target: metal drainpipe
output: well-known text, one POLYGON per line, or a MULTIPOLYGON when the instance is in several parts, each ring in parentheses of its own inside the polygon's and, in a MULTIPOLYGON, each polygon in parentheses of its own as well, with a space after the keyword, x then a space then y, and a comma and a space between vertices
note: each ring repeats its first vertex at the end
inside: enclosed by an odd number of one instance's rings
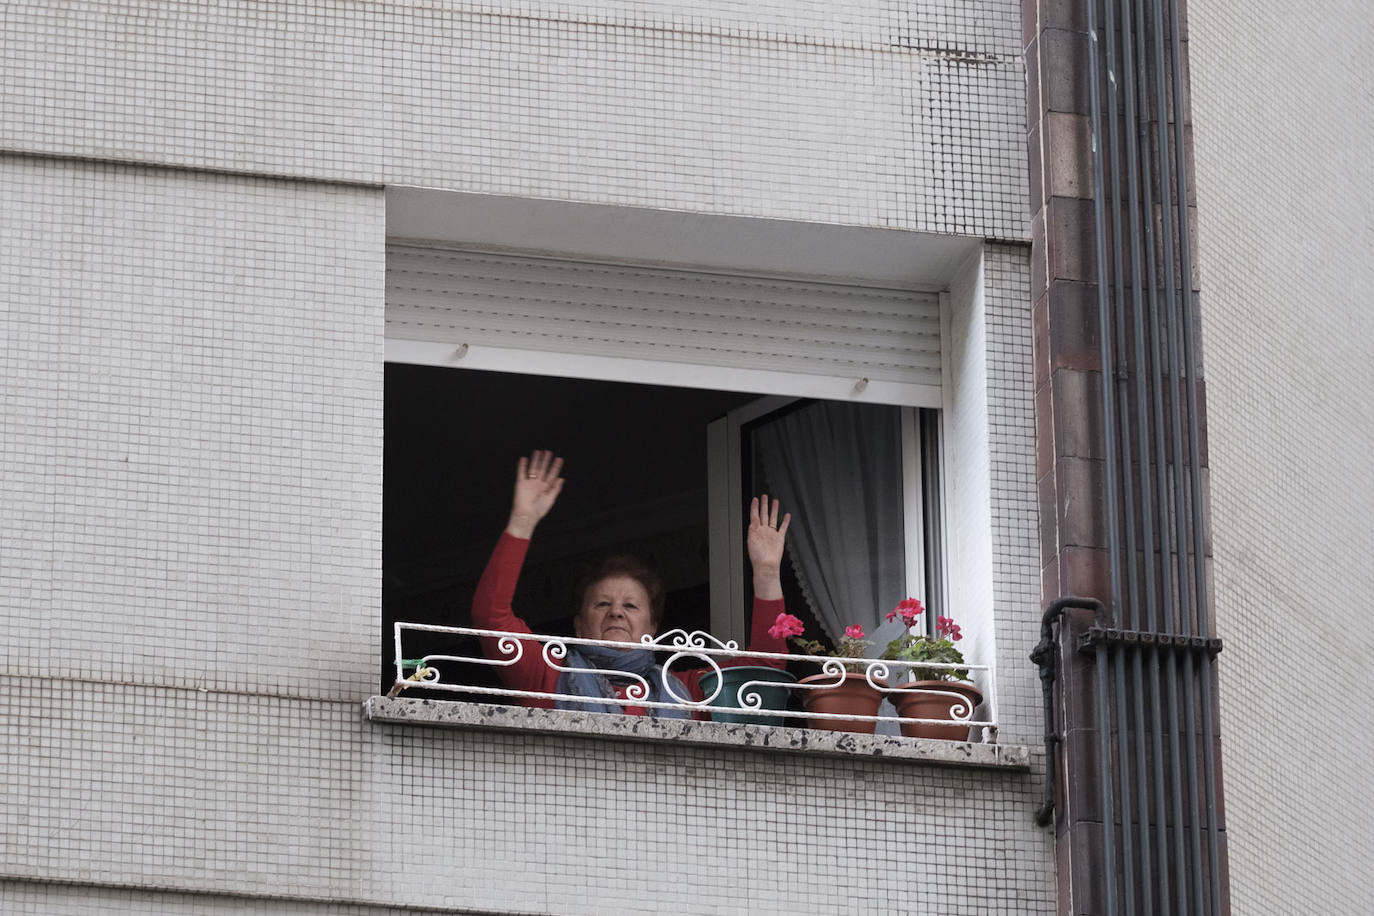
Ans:
MULTIPOLYGON (((1076 648, 1093 653, 1099 731, 1105 912, 1114 916, 1123 895, 1125 911, 1220 914, 1223 905, 1213 712, 1215 655, 1221 649, 1208 620, 1195 324, 1184 121, 1185 104, 1178 0, 1087 0, 1097 270, 1110 602, 1093 607, 1096 624, 1076 648), (1112 241, 1110 277, 1106 251, 1109 220, 1112 241), (1123 561, 1128 591, 1121 592, 1123 561), (1099 1, 1105 29, 1099 33, 1099 1)), ((1040 665, 1046 717, 1047 792, 1035 820, 1048 825, 1054 809, 1053 779, 1061 764, 1059 729, 1055 725, 1052 686, 1063 665, 1054 630, 1069 607, 1087 607, 1086 599, 1068 598, 1051 603, 1042 621, 1041 641, 1032 656, 1040 665)))
MULTIPOLYGON (((1113 305, 1107 267, 1104 212, 1106 207, 1100 98, 1096 61, 1098 39, 1094 14, 1090 14, 1090 46, 1094 176, 1099 193, 1095 194, 1099 318, 1101 403, 1103 412, 1104 482, 1112 610, 1118 616, 1125 614, 1121 591, 1121 527, 1116 512, 1123 503, 1127 518, 1126 535, 1133 542, 1134 521, 1129 499, 1123 499, 1115 430, 1119 424, 1116 409, 1120 371, 1111 333, 1113 305)), ((1131 828, 1133 804, 1129 770, 1129 735, 1123 727, 1116 730, 1117 756, 1121 771, 1116 783, 1121 822, 1121 866, 1126 916, 1135 915, 1135 899, 1130 890, 1135 884, 1135 858, 1131 828)), ((1112 652, 1105 646, 1098 646, 1097 673, 1100 754, 1104 760, 1111 760, 1108 697, 1114 697, 1118 721, 1125 722, 1127 697, 1124 665, 1109 662, 1112 652), (1109 690, 1109 668, 1115 690, 1109 690)), ((1102 786, 1104 863, 1108 871, 1107 912, 1114 912, 1116 901, 1114 823, 1116 815, 1111 804, 1112 779, 1106 774, 1102 786)), ((1104 4, 1107 68, 1108 128, 1115 165, 1117 128, 1114 111, 1117 92, 1110 4, 1104 4)), ((1120 281, 1120 246, 1113 246, 1116 283, 1120 281)), ((1120 225, 1119 211, 1113 206, 1113 227, 1120 225)))
MULTIPOLYGON (((1169 29, 1171 40, 1171 72, 1174 119, 1174 144, 1177 205, 1179 228, 1182 343, 1186 380, 1188 461, 1193 533, 1193 572, 1196 636, 1210 636, 1211 627, 1207 612, 1204 524, 1202 501, 1199 412, 1197 399, 1196 350, 1195 346, 1190 222, 1188 203, 1188 179, 1184 114, 1187 106, 1183 91, 1181 22, 1177 0, 1168 0, 1169 29)), ((1222 913, 1216 764, 1213 744, 1214 724, 1212 711, 1213 689, 1213 660, 1203 659, 1198 662, 1200 676, 1205 806, 1211 913, 1222 913)))
MULTIPOLYGON (((1112 366, 1116 382, 1117 418, 1126 418, 1130 412, 1129 373, 1122 361, 1129 348, 1124 311, 1126 297, 1122 210, 1125 204, 1121 190, 1122 157, 1119 124, 1121 109, 1119 67, 1116 51, 1115 3, 1104 2, 1104 33, 1106 37, 1108 148, 1111 160, 1110 178, 1100 190, 1110 203, 1113 238, 1113 289, 1116 294, 1111 312, 1114 335, 1104 326, 1100 333, 1114 338, 1115 355, 1112 366)), ((1149 822, 1145 810, 1149 796, 1144 742, 1145 718, 1144 662, 1139 652, 1130 653, 1131 698, 1139 739, 1136 743, 1134 801, 1140 876, 1141 911, 1148 914, 1154 911, 1149 822)), ((1135 505, 1126 491, 1131 480, 1129 423, 1117 422, 1115 430, 1105 424, 1105 435, 1121 438, 1118 454, 1121 480, 1126 481, 1121 502, 1124 524, 1126 591, 1121 613, 1133 630, 1142 627, 1141 585, 1135 559, 1137 555, 1135 505)), ((1129 831, 1131 795, 1129 764, 1132 758, 1125 750, 1124 734, 1119 758, 1122 767, 1123 831, 1129 831)), ((1128 893, 1127 910, 1132 912, 1136 900, 1128 893)), ((1126 694, 1125 685, 1118 676, 1118 693, 1126 694)), ((1133 867, 1130 850, 1122 852, 1133 867)), ((1132 885, 1132 875, 1126 874, 1126 886, 1132 885)))
MULTIPOLYGON (((1137 313, 1138 396, 1149 405, 1150 426, 1140 428, 1142 451, 1142 479, 1148 479, 1149 451, 1146 443, 1146 428, 1152 431, 1154 482, 1154 517, 1158 539, 1149 535, 1145 545, 1148 574, 1153 582, 1153 551, 1158 547, 1160 580, 1157 598, 1155 623, 1159 632, 1170 634, 1179 632, 1167 528, 1169 480, 1166 453, 1165 377, 1160 354, 1161 302, 1171 278, 1159 278, 1155 269, 1157 253, 1166 259, 1166 224, 1157 243, 1154 229, 1154 192, 1150 170, 1149 47, 1145 0, 1137 0, 1131 4, 1134 15, 1130 34, 1123 27, 1123 44, 1132 49, 1140 72, 1129 77, 1135 86, 1137 142, 1142 167, 1139 175, 1144 242, 1144 289, 1148 322, 1137 313)), ((1167 770, 1168 796, 1172 801, 1175 879, 1173 913, 1189 916, 1188 873, 1185 868, 1186 846, 1183 831, 1183 797, 1186 791, 1180 759, 1183 753, 1179 711, 1179 670, 1177 658, 1173 652, 1166 654, 1163 681, 1169 750, 1167 770)), ((1167 833, 1161 846, 1167 862, 1167 833)), ((1168 194, 1161 182, 1161 197, 1168 194)), ((1162 816, 1157 827, 1168 822, 1162 816)))
MULTIPOLYGON (((1100 332, 1100 379, 1105 431, 1115 427, 1114 395, 1112 381, 1113 365, 1109 335, 1105 332, 1109 319, 1109 289, 1107 279, 1107 255, 1104 194, 1094 193, 1095 223, 1095 244, 1100 332)), ((1106 510, 1112 608, 1121 607, 1118 539, 1116 458, 1114 437, 1107 434, 1104 438, 1105 506, 1106 510)), ((1096 0, 1089 0, 1087 13, 1093 169, 1095 188, 1102 189, 1104 173, 1098 55, 1098 36, 1096 20, 1096 0)), ((1111 778, 1102 778, 1102 813, 1103 865, 1105 870, 1107 915, 1115 916, 1117 907, 1116 892, 1114 818, 1111 778)), ((1108 696, 1106 646, 1099 646, 1096 673, 1100 727, 1107 714, 1108 696)), ((1110 731, 1099 727, 1099 753, 1103 761, 1111 760, 1110 731)), ((1129 846, 1129 833, 1123 820, 1123 834, 1129 846)), ((1128 853, 1123 860, 1128 869, 1131 857, 1128 853)))
MULTIPOLYGON (((1186 209, 1181 206, 1177 212, 1183 218, 1177 222, 1168 190, 1171 184, 1172 165, 1166 141, 1170 98, 1166 83, 1165 35, 1163 11, 1159 0, 1149 0, 1153 16, 1155 77, 1155 120, 1158 127, 1158 166, 1160 181, 1162 240, 1164 244, 1164 276, 1167 294, 1166 330, 1169 373, 1170 444, 1172 448, 1175 528, 1175 553, 1178 577, 1179 631, 1190 636, 1201 635, 1196 627, 1197 613, 1190 613, 1187 554, 1188 546, 1187 513, 1184 500, 1183 416, 1180 387, 1183 379, 1178 325, 1179 297, 1175 293, 1174 233, 1177 227, 1180 247, 1186 232, 1186 209)), ((1205 913, 1202 856, 1202 838, 1197 819, 1199 813, 1197 743, 1197 666, 1191 657, 1183 664, 1184 744, 1190 819, 1186 829, 1188 835, 1194 910, 1205 913)), ((1187 291, 1191 286, 1191 277, 1179 274, 1177 283, 1187 291)), ((1181 74, 1176 57, 1169 75, 1177 82, 1181 74)), ((1181 121, 1182 109, 1174 109, 1175 123, 1181 121)), ((1175 829, 1180 832, 1185 829, 1180 821, 1175 829)), ((1194 543, 1195 556, 1200 547, 1194 543)))
POLYGON ((1096 621, 1106 612, 1103 605, 1095 599, 1072 596, 1066 596, 1054 600, 1047 605, 1042 615, 1040 641, 1030 654, 1030 658, 1040 669, 1044 718, 1046 729, 1044 737, 1046 761, 1046 777, 1042 803, 1033 817, 1038 827, 1049 826, 1056 807, 1054 786, 1060 763, 1059 749, 1062 743, 1053 704, 1053 685, 1062 666, 1062 630, 1058 639, 1055 634, 1055 628, 1069 609, 1080 609, 1092 611, 1096 621))

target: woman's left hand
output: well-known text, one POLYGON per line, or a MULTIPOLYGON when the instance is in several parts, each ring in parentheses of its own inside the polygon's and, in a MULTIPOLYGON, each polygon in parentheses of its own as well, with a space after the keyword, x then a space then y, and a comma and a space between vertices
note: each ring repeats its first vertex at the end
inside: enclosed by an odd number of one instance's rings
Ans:
POLYGON ((781 585, 760 589, 760 585, 772 586, 779 578, 786 532, 790 524, 790 513, 784 514, 779 523, 780 503, 764 494, 751 500, 747 547, 754 574, 756 595, 760 597, 773 598, 781 597, 781 585))

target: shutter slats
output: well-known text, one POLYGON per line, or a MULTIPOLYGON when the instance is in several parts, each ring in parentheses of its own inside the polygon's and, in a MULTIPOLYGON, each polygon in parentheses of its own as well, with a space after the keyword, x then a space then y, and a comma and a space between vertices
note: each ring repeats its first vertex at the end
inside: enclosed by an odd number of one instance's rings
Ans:
POLYGON ((850 378, 861 376, 915 384, 940 385, 939 295, 933 293, 645 267, 611 265, 392 244, 388 249, 386 316, 388 337, 755 369, 759 368, 850 378))

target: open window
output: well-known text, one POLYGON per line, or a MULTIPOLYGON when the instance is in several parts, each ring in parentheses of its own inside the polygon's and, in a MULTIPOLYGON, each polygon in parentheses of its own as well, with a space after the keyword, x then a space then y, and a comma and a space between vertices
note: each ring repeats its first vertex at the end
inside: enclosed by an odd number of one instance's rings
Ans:
POLYGON ((783 570, 789 606, 833 638, 836 621, 870 623, 907 594, 941 607, 944 577, 940 506, 941 304, 935 292, 860 284, 603 263, 393 242, 388 251, 383 630, 382 683, 392 680, 390 625, 396 620, 462 625, 468 621, 471 594, 508 512, 514 459, 534 448, 554 448, 567 459, 568 488, 531 546, 515 607, 534 630, 557 635, 570 632, 573 584, 587 560, 611 552, 630 552, 659 569, 668 591, 667 625, 745 641, 749 578, 743 535, 749 495, 769 491, 814 530, 795 527, 788 540, 800 555, 783 570), (844 578, 878 582, 864 593, 844 578))
MULTIPOLYGON (((665 628, 703 629, 745 643, 751 599, 744 533, 748 498, 769 491, 795 514, 784 577, 789 607, 833 640, 848 622, 876 625, 881 611, 907 595, 928 596, 927 582, 939 580, 937 463, 929 454, 939 414, 910 408, 498 372, 458 370, 390 363, 386 375, 383 633, 396 621, 469 626, 472 592, 509 509, 511 477, 516 459, 536 447, 554 448, 565 458, 568 487, 532 544, 516 602, 517 611, 538 632, 570 635, 577 577, 588 561, 612 553, 631 553, 660 572, 666 587, 665 628)), ((383 638, 382 684, 394 679, 391 639, 383 638)))

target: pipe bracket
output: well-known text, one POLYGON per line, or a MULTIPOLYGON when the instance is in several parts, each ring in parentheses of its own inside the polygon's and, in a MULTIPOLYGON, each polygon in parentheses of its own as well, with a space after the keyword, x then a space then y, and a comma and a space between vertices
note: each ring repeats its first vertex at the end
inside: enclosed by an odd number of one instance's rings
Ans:
POLYGON ((1091 651, 1102 645, 1112 648, 1145 649, 1157 649, 1166 650, 1180 655, 1216 657, 1222 650, 1222 640, 1217 638, 1093 626, 1079 635, 1077 639, 1078 651, 1091 651))

